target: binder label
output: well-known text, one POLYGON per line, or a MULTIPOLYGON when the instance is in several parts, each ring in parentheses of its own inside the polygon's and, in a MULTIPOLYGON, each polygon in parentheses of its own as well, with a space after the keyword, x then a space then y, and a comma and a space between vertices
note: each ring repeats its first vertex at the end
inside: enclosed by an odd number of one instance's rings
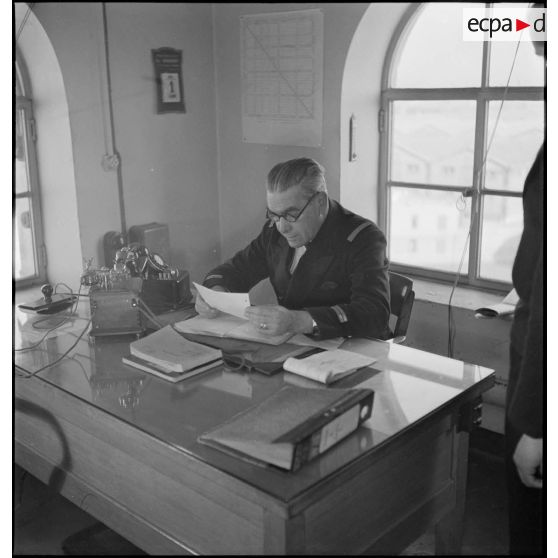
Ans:
POLYGON ((359 423, 359 413, 360 405, 355 405, 354 407, 339 416, 323 427, 321 431, 319 447, 319 453, 322 453, 346 436, 356 429, 359 423))

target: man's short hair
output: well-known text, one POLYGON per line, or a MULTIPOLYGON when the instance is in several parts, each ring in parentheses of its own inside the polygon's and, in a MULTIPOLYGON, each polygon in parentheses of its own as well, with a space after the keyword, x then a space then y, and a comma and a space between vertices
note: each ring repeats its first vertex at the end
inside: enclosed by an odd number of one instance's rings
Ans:
POLYGON ((294 186, 301 186, 303 190, 307 193, 308 197, 312 196, 315 192, 322 191, 327 192, 324 168, 318 163, 312 159, 308 158, 297 158, 285 162, 279 163, 272 168, 268 174, 267 179, 267 192, 283 192, 294 186))

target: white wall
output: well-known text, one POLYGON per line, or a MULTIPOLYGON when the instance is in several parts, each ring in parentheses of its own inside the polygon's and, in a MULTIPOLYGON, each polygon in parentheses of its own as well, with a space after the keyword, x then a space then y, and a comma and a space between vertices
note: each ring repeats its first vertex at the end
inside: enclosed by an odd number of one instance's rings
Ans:
MULTIPOLYGON (((211 4, 107 3, 109 46, 117 147, 121 155, 127 227, 154 221, 170 224, 171 263, 189 270, 193 278, 200 279, 207 269, 219 261, 218 204, 211 4), (155 86, 151 49, 169 47, 182 50, 186 114, 155 114, 155 86)), ((105 232, 120 229, 116 172, 104 172, 100 162, 110 145, 107 117, 101 3, 36 3, 33 9, 51 41, 61 68, 70 116, 81 251, 84 257, 95 257, 95 264, 103 264, 101 240, 105 232)), ((53 158, 60 169, 64 162, 53 158)), ((56 145, 56 136, 50 141, 56 145)))
POLYGON ((381 81, 384 62, 389 43, 399 21, 409 5, 408 3, 371 3, 362 18, 354 35, 348 52, 342 81, 340 162, 341 202, 348 208, 378 223, 378 171, 379 149, 378 116, 380 105, 381 81), (349 162, 349 121, 352 114, 356 117, 356 160, 349 162))
POLYGON ((128 226, 155 221, 169 223, 172 261, 183 265, 196 280, 200 280, 219 257, 216 136, 212 23, 211 5, 181 3, 107 4, 110 37, 116 44, 111 50, 117 140, 124 162, 125 203, 128 226), (183 64, 183 80, 186 108, 186 114, 155 114, 155 88, 151 50, 165 46, 182 50, 183 64))

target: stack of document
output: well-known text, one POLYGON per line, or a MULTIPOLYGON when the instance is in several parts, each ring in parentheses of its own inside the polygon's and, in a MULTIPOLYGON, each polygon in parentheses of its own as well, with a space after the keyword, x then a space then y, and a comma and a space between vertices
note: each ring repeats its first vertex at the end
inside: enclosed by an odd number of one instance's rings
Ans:
POLYGON ((244 316, 244 311, 250 304, 248 293, 231 293, 214 291, 194 282, 197 291, 207 304, 223 313, 215 318, 206 318, 199 316, 176 323, 174 328, 183 333, 207 335, 223 338, 232 338, 253 341, 273 345, 278 345, 283 343, 291 337, 291 333, 276 335, 265 334, 252 325, 244 316))
POLYGON ((287 358, 283 365, 284 370, 325 384, 329 384, 341 379, 364 367, 369 366, 378 359, 366 356, 354 352, 338 349, 320 352, 304 358, 299 358, 291 357, 287 358))
POLYGON ((123 363, 153 374, 170 381, 176 382, 200 373, 216 366, 222 362, 222 351, 186 339, 169 325, 149 335, 130 344, 130 354, 123 357, 123 363))
POLYGON ((249 293, 234 293, 214 291, 194 282, 196 289, 205 302, 212 307, 221 311, 220 315, 215 318, 204 318, 199 316, 175 323, 176 329, 187 334, 207 335, 222 338, 228 338, 252 341, 272 345, 279 345, 287 341, 297 345, 317 347, 324 349, 333 349, 339 347, 345 339, 339 338, 324 340, 315 340, 303 334, 286 333, 279 335, 272 335, 263 332, 252 325, 244 316, 245 309, 250 306, 249 293))

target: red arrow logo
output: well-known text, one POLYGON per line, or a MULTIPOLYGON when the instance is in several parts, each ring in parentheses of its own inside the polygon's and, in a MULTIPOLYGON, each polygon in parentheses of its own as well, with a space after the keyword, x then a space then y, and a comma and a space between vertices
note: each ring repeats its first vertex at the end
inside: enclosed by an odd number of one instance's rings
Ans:
POLYGON ((530 26, 531 25, 521 20, 516 18, 516 31, 518 31, 530 26))

